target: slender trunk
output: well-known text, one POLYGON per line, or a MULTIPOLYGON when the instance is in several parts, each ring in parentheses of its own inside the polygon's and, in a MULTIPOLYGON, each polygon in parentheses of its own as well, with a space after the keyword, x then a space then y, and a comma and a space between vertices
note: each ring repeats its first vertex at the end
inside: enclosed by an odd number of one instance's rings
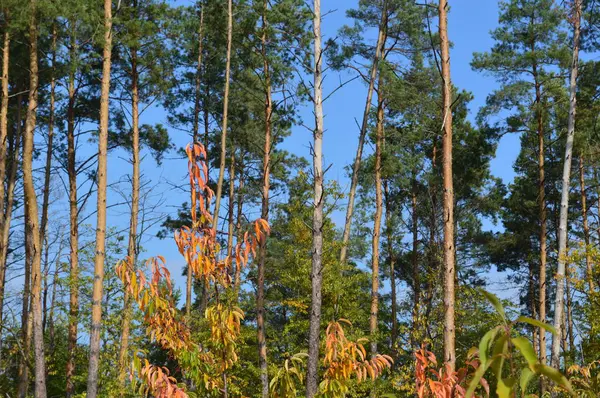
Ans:
POLYGON ((444 220, 444 307, 445 311, 444 330, 444 360, 453 370, 455 366, 455 262, 454 239, 454 203, 452 157, 452 88, 450 70, 450 63, 449 44, 447 26, 447 0, 439 0, 439 31, 441 43, 441 55, 443 87, 443 131, 443 174, 444 196, 443 202, 444 220))
POLYGON ((46 236, 47 228, 49 202, 50 184, 52 161, 53 142, 54 136, 55 108, 55 93, 56 81, 55 77, 56 67, 56 55, 57 37, 56 22, 52 26, 52 42, 51 46, 52 50, 52 62, 50 86, 49 113, 47 147, 45 168, 44 183, 41 220, 40 227, 40 243, 44 244, 46 236))
POLYGON ((25 264, 24 286, 23 297, 22 310, 21 327, 22 353, 19 364, 18 373, 19 382, 18 387, 18 392, 17 396, 20 398, 26 398, 28 395, 29 387, 30 355, 32 330, 31 313, 31 301, 30 297, 31 287, 31 262, 26 259, 25 264))
POLYGON ((42 241, 44 257, 43 263, 42 274, 43 286, 41 298, 42 310, 42 331, 44 335, 46 334, 47 314, 47 309, 48 283, 48 278, 50 265, 49 260, 49 250, 50 246, 48 240, 46 238, 43 243, 42 241))
POLYGON ((568 346, 569 356, 573 361, 574 357, 574 333, 573 314, 572 312, 573 308, 572 304, 571 288, 571 284, 569 280, 569 271, 567 266, 566 273, 566 292, 567 310, 566 315, 568 342, 568 346))
MULTIPOLYGON (((3 324, 3 309, 6 273, 9 240, 14 198, 14 191, 17 178, 17 171, 19 167, 19 152, 21 136, 22 116, 21 118, 22 100, 22 94, 17 95, 16 127, 8 140, 8 150, 10 162, 8 165, 6 184, 6 190, 0 198, 2 205, 6 204, 2 213, 0 213, 0 314, 0 330, 2 330, 3 324)), ((3 127, 8 130, 7 125, 6 114, 0 124, 5 123, 3 127)), ((0 358, 2 353, 2 343, 3 339, 0 338, 0 358)), ((6 158, 1 164, 5 167, 6 158)), ((0 180, 0 186, 4 188, 3 184, 0 180)), ((3 100, 8 97, 3 95, 3 100)), ((0 110, 0 115, 2 115, 3 110, 0 110)), ((2 151, 6 151, 6 146, 2 151)), ((7 59, 6 53, 4 60, 7 59)), ((7 80, 3 79, 3 83, 7 80)))
POLYGON ((322 156, 323 134, 322 74, 321 22, 321 0, 314 0, 313 17, 314 51, 313 57, 314 67, 313 99, 314 105, 315 127, 313 134, 313 169, 314 185, 312 239, 311 300, 309 335, 309 346, 306 383, 306 398, 313 398, 317 393, 319 382, 318 366, 319 362, 320 329, 321 319, 323 263, 322 265, 323 243, 323 165, 322 156))
MULTIPOLYGON (((5 187, 4 182, 6 177, 8 132, 8 118, 9 86, 10 46, 11 39, 8 24, 9 17, 8 10, 4 9, 5 23, 3 38, 2 57, 2 72, 1 89, 0 112, 0 231, 4 231, 4 225, 10 222, 5 218, 9 210, 4 208, 5 202, 5 187)), ((4 255, 7 250, 3 237, 0 238, 0 277, 3 281, 0 281, 0 331, 2 324, 2 311, 1 307, 3 300, 4 289, 3 278, 5 271, 6 262, 4 260, 4 255)), ((16 123, 21 123, 19 118, 16 123)))
MULTIPOLYGON (((235 151, 232 147, 230 155, 229 176, 229 184, 228 207, 228 223, 227 246, 226 256, 231 261, 233 251, 234 225, 235 224, 234 217, 235 188, 235 151)), ((230 269, 228 274, 232 274, 232 270, 230 269)))
POLYGON ((110 76, 111 70, 112 35, 112 0, 104 0, 104 35, 103 64, 101 90, 99 135, 98 139, 97 202, 96 245, 94 267, 94 274, 92 298, 92 315, 90 333, 90 349, 87 388, 87 398, 96 398, 98 387, 98 374, 102 320, 102 306, 106 235, 106 202, 107 180, 107 148, 109 113, 110 76))
POLYGON ((357 149, 352 170, 351 184, 348 199, 340 256, 340 263, 343 264, 347 261, 347 249, 350 236, 356 190, 358 183, 358 175, 362 158, 363 149, 368 127, 368 119, 371 108, 372 96, 378 69, 378 64, 382 54, 386 35, 387 23, 387 0, 384 0, 382 9, 377 42, 374 56, 370 72, 369 84, 367 94, 357 149))
POLYGON ((232 0, 228 0, 228 12, 227 35, 227 49, 226 58, 225 81, 225 85, 223 99, 223 114, 221 138, 221 149, 219 175, 217 184, 215 209, 213 216, 213 232, 216 236, 219 222, 219 215, 221 198, 226 159, 226 148, 227 136, 228 114, 229 93, 230 77, 231 55, 232 40, 233 20, 232 0))
POLYGON ((55 336, 54 315, 56 303, 57 288, 59 283, 60 263, 63 247, 62 235, 59 241, 59 246, 58 253, 56 257, 55 268, 52 284, 52 289, 48 319, 49 352, 50 356, 54 354, 55 342, 55 336))
POLYGON ((581 7, 581 0, 575 0, 574 18, 573 47, 573 52, 570 76, 570 102, 568 124, 568 130, 563 171, 560 215, 559 236, 559 255, 557 273, 556 277, 557 281, 554 326, 557 332, 552 341, 552 365, 558 368, 560 363, 560 342, 562 333, 563 333, 561 320, 564 309, 565 269, 565 262, 567 238, 568 207, 573 140, 574 140, 576 108, 576 97, 579 54, 581 7))
POLYGON ((392 205, 389 190, 388 181, 384 179, 383 183, 385 202, 385 213, 387 238, 389 261, 390 262, 389 267, 390 287, 391 295, 391 316, 392 320, 391 335, 391 348, 394 353, 398 334, 397 311, 396 283, 395 278, 395 253, 393 245, 392 214, 392 205))
POLYGON ((384 108, 383 85, 383 79, 380 71, 378 82, 378 100, 376 130, 375 155, 375 164, 374 168, 375 180, 376 209, 374 219, 372 243, 372 282, 371 299, 370 322, 371 355, 375 356, 377 352, 378 308, 379 310, 379 265, 380 235, 382 212, 382 192, 381 169, 381 150, 384 131, 384 108))
POLYGON ((581 197, 582 214, 584 235, 585 249, 586 277, 589 293, 594 292, 594 285, 591 256, 589 251, 590 239, 590 235, 588 219, 587 199, 585 181, 584 156, 580 154, 579 161, 580 191, 581 197))
POLYGON ((33 178, 33 159, 34 139, 37 111, 38 83, 38 70, 37 37, 38 33, 36 17, 37 9, 36 0, 31 0, 30 5, 31 9, 30 26, 30 82, 27 114, 23 142, 23 180, 25 200, 26 230, 27 235, 26 244, 26 261, 31 264, 31 305, 35 368, 35 398, 46 398, 46 384, 45 380, 46 372, 44 352, 44 342, 42 326, 41 289, 41 247, 37 200, 33 178))
MULTIPOLYGON (((529 265, 528 279, 528 283, 529 309, 533 318, 537 320, 537 316, 536 303, 537 303, 535 295, 534 267, 534 263, 532 261, 529 265)), ((532 329, 532 339, 535 352, 539 355, 539 344, 538 329, 534 327, 532 329)))
MULTIPOLYGON (((139 98, 137 54, 137 49, 134 45, 130 50, 131 55, 131 97, 132 119, 132 185, 131 208, 127 261, 132 270, 136 268, 138 249, 137 251, 138 233, 138 222, 140 187, 140 153, 139 130, 139 98)), ((124 390, 127 373, 129 337, 131 321, 132 304, 130 296, 126 288, 124 295, 124 305, 123 312, 122 329, 118 360, 119 360, 119 381, 122 391, 124 390)), ((133 5, 134 11, 137 6, 137 1, 133 1, 133 5)))
MULTIPOLYGON (((236 236, 237 242, 241 242, 243 238, 242 224, 243 210, 243 204, 244 198, 243 193, 245 181, 244 178, 244 167, 242 162, 240 166, 238 187, 237 200, 236 228, 237 238, 236 236)), ((236 263, 236 266, 234 278, 234 291, 236 302, 238 301, 239 295, 239 291, 241 282, 241 278, 242 264, 236 263)))
MULTIPOLYGON (((261 218, 268 222, 269 214, 270 170, 270 159, 272 135, 272 112, 271 83, 270 68, 267 51, 267 29, 268 23, 267 19, 268 5, 267 0, 263 0, 262 25, 261 48, 263 62, 263 70, 265 85, 265 102, 264 106, 265 122, 265 138, 263 154, 261 218)), ((269 391, 267 352, 265 324, 265 314, 264 301, 265 289, 264 285, 265 273, 266 249, 266 239, 261 239, 259 250, 259 259, 257 273, 257 333, 259 357, 260 376, 262 389, 262 398, 268 397, 269 391)))
MULTIPOLYGON (((202 65, 203 39, 204 9, 202 5, 200 13, 200 20, 198 34, 198 57, 195 82, 195 97, 194 114, 193 129, 192 142, 197 143, 199 136, 199 119, 200 111, 201 89, 202 65)), ((192 272, 188 268, 186 278, 186 308, 185 306, 186 316, 189 317, 191 309, 193 284, 192 277, 192 272)), ((206 140, 204 144, 208 147, 208 140, 206 140)), ((193 189, 190 195, 194 195, 193 189)), ((207 127, 205 131, 209 131, 207 127)), ((191 200, 190 205, 194 201, 191 200)))
POLYGON ((75 355, 77 346, 79 304, 78 299, 79 295, 78 238, 78 209, 77 186, 76 155, 75 130, 75 103, 76 99, 75 84, 75 77, 77 66, 76 20, 71 20, 71 31, 69 55, 69 62, 70 66, 68 86, 67 131, 67 170, 69 185, 69 273, 70 277, 69 284, 69 314, 67 344, 66 385, 66 398, 74 396, 74 387, 73 378, 75 374, 75 355))
POLYGON ((412 229, 412 254, 411 258, 412 266, 413 292, 413 307, 412 322, 411 345, 414 349, 418 349, 418 343, 420 340, 420 322, 419 318, 420 306, 420 288, 421 284, 418 265, 418 233, 417 194, 417 189, 416 170, 413 170, 413 176, 411 197, 412 229))

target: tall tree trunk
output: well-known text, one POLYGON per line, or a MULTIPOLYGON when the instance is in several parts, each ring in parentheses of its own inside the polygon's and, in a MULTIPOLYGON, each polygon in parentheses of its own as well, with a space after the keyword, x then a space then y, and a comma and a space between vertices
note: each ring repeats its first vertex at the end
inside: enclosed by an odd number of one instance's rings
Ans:
MULTIPOLYGON (((194 114, 192 140, 193 144, 197 142, 199 138, 199 122, 200 112, 201 90, 203 40, 204 10, 204 4, 201 4, 200 19, 198 33, 198 56, 195 81, 195 97, 194 114)), ((192 300, 192 291, 193 287, 192 272, 188 268, 186 278, 186 304, 185 308, 186 312, 186 317, 190 315, 192 300)), ((208 139, 204 143, 208 149, 208 139)), ((193 189, 191 195, 195 195, 193 189)), ((205 130, 208 131, 208 126, 205 130)), ((193 202, 193 199, 190 204, 193 202)))
MULTIPOLYGON (((3 310, 6 264, 6 259, 11 216, 12 214, 12 200, 14 192, 14 185, 16 177, 16 158, 12 159, 7 181, 7 187, 6 191, 4 183, 7 172, 7 144, 9 139, 8 134, 8 112, 9 92, 8 87, 10 59, 10 43, 11 39, 8 27, 9 15, 9 11, 4 9, 5 27, 3 36, 2 59, 2 71, 0 109, 0 232, 2 235, 0 237, 0 331, 3 330, 3 310), (7 200, 5 208, 5 196, 7 200)), ((2 353, 2 338, 0 338, 0 358, 2 353)), ((18 154, 18 144, 12 154, 18 154)), ((17 119, 17 125, 21 124, 20 115, 17 119)), ((20 96, 19 99, 19 110, 20 108, 20 96)))
MULTIPOLYGON (((245 182, 244 178, 244 174, 243 153, 241 157, 239 176, 237 199, 236 229, 237 237, 237 242, 241 242, 243 237, 242 225, 243 209, 244 196, 243 193, 245 182)), ((234 292, 236 303, 239 299, 239 291, 241 282, 241 278, 242 264, 236 263, 234 278, 234 292)))
POLYGON ((444 307, 445 311, 444 328, 444 360, 453 370, 455 366, 455 262, 454 239, 454 203, 452 157, 452 88, 450 70, 450 63, 449 44, 447 26, 447 0, 439 0, 439 32, 441 43, 441 55, 443 87, 443 127, 444 131, 443 138, 443 175, 444 197, 443 201, 444 221, 444 307))
POLYGON ((55 265, 55 269, 53 277, 52 288, 48 318, 48 325, 49 347, 49 355, 53 355, 55 347, 55 333, 54 314, 56 305, 56 301, 57 289, 59 282, 59 277, 61 265, 60 261, 62 254, 63 246, 62 231, 61 236, 59 240, 59 246, 58 253, 56 257, 55 265))
POLYGON ((345 220, 340 257, 340 263, 343 264, 347 261, 347 254, 348 244, 350 236, 356 190, 358 183, 358 175, 362 158, 363 149, 368 127, 368 121, 372 103, 372 96, 378 69, 378 64, 383 52, 383 49, 386 38, 387 22, 387 0, 384 0, 381 15, 377 42, 370 72, 369 83, 359 138, 357 150, 352 171, 351 183, 345 220))
POLYGON ((586 278, 588 285, 589 293, 594 292, 594 284, 592 268, 592 262, 589 249, 590 241, 590 235, 588 219, 587 198, 586 192, 585 179, 584 156, 580 154, 579 161, 580 191, 581 197, 582 214, 584 235, 585 249, 586 274, 586 278))
POLYGON ((315 128, 313 134, 313 157, 314 191, 312 234, 312 247, 311 292, 311 302, 309 332, 309 354, 307 366, 306 397, 313 398, 317 393, 319 382, 318 366, 319 362, 320 329, 321 319, 323 264, 322 265, 323 242, 323 164, 322 155, 323 133, 322 74, 321 21, 321 0, 314 0, 313 17, 314 51, 313 57, 314 67, 313 71, 314 77, 314 89, 313 96, 315 123, 315 128))
POLYGON ((26 230, 27 235, 26 244, 26 262, 31 263, 31 305, 35 367, 35 398, 46 398, 46 384, 45 380, 46 372, 44 352, 44 342, 42 326, 41 289, 41 248, 37 198, 33 178, 33 159, 34 139, 37 111, 38 83, 38 70, 37 37, 38 33, 36 16, 37 12, 37 5, 36 0, 30 0, 31 13, 29 30, 30 48, 30 83, 28 101, 28 108, 25 127, 23 145, 23 180, 25 200, 26 230))
MULTIPOLYGON (((235 168, 236 164, 235 153, 235 148, 231 148, 230 152, 229 177, 228 211, 227 220, 228 218, 227 250, 226 253, 227 258, 231 261, 233 250, 234 227, 235 222, 234 215, 235 193, 235 168)), ((231 268, 229 271, 230 276, 234 272, 231 268)), ((232 262, 230 262, 230 267, 232 267, 232 262)))
POLYGON ((374 219, 372 242, 372 288, 371 293, 370 328, 370 338, 371 342, 370 347, 372 356, 377 355, 377 340, 378 320, 379 298, 379 266, 380 236, 382 212, 382 205, 381 150, 384 132, 384 110, 383 79, 380 71, 378 82, 378 99, 376 129, 375 156, 375 167, 374 165, 375 183, 376 207, 374 219))
POLYGON ((233 20, 232 0, 228 0, 227 43, 226 64, 225 75, 225 83, 223 99, 223 114, 221 138, 221 149, 219 175, 217 184, 215 208, 213 216, 213 233, 216 235, 218 227, 220 206, 226 159, 227 128, 228 124, 228 114, 229 92, 230 78, 231 56, 233 20))
POLYGON ((413 176, 411 197, 412 229, 412 253, 411 258, 413 286, 413 307, 412 322, 411 345, 414 349, 418 349, 418 343, 420 340, 420 322, 419 318, 420 306, 420 288, 421 284, 418 263, 418 224, 417 203, 417 189, 416 170, 413 170, 413 176))
MULTIPOLYGON (((137 47, 133 45, 130 49, 131 65, 131 96, 132 118, 132 186, 131 207, 130 224, 128 242, 127 261, 132 270, 136 268, 138 249, 138 220, 140 188, 140 153, 139 130, 139 95, 138 78, 137 47)), ((126 289, 124 296, 124 302, 122 326, 121 338, 118 358, 119 362, 119 381, 122 392, 125 388, 125 382, 127 374, 128 354, 129 339, 132 311, 132 304, 130 295, 126 289)), ((134 12, 137 7, 137 0, 134 0, 133 4, 134 12)))
POLYGON ((68 101, 67 116, 67 170, 69 185, 69 273, 70 277, 69 290, 69 314, 67 344, 66 385, 66 398, 72 397, 75 391, 73 380, 75 373, 75 356, 77 345, 79 305, 79 287, 78 236, 78 208, 75 127, 75 105, 76 98, 75 83, 77 64, 76 22, 73 18, 71 25, 69 59, 68 101))
POLYGON ((573 362, 575 353, 574 349, 575 347, 574 340, 574 333, 573 314, 572 310, 573 310, 571 290, 571 284, 569 280, 569 270, 567 266, 566 273, 566 292, 567 310, 566 315, 568 342, 569 357, 573 362))
POLYGON ((562 333, 563 333, 561 320, 564 312, 565 262, 567 239, 568 205, 570 185, 570 179, 572 155, 572 151, 575 129, 576 101, 577 81, 579 57, 581 9, 581 0, 575 0, 574 6, 573 54, 570 75, 570 102, 568 124, 568 130, 563 172, 559 231, 559 255, 557 273, 556 277, 557 283, 555 305, 554 325, 556 332, 552 341, 552 365, 559 368, 560 360, 560 342, 562 333))
POLYGON ((393 353, 396 349, 396 343, 398 334, 397 311, 397 300, 395 274, 395 253, 393 245, 392 214, 392 207, 388 183, 387 179, 383 181, 386 225, 387 238, 389 261, 390 292, 391 294, 391 318, 392 325, 391 330, 390 345, 393 353))
MULTIPOLYGON (((261 218, 268 222, 269 214, 270 170, 270 159, 272 135, 272 113, 273 111, 271 93, 271 83, 270 68, 267 51, 267 29, 268 23, 267 19, 268 5, 267 0, 263 0, 262 20, 261 53, 262 51, 265 97, 265 104, 264 108, 265 120, 265 138, 263 154, 261 218)), ((262 389, 262 398, 268 397, 269 391, 267 352, 265 325, 265 314, 264 301, 265 289, 264 285, 265 273, 266 249, 266 239, 262 238, 260 241, 257 275, 257 333, 259 357, 260 376, 262 389)))
POLYGON ((92 312, 90 334, 90 350, 87 385, 87 398, 97 398, 98 374, 102 320, 102 306, 106 235, 106 202, 107 180, 107 149, 109 114, 110 75, 111 71, 112 36, 112 0, 104 0, 104 38, 102 80, 101 85, 100 116, 99 134, 98 138, 97 203, 96 244, 94 267, 94 274, 92 298, 92 312))
POLYGON ((56 80, 55 76, 56 70, 56 58, 57 34, 56 23, 53 23, 52 28, 52 35, 51 54, 52 62, 50 86, 49 115, 47 145, 45 170, 44 179, 44 186, 42 206, 42 211, 40 227, 40 244, 44 244, 46 238, 48 215, 49 204, 50 182, 52 162, 53 141, 54 137, 55 107, 55 94, 56 80))

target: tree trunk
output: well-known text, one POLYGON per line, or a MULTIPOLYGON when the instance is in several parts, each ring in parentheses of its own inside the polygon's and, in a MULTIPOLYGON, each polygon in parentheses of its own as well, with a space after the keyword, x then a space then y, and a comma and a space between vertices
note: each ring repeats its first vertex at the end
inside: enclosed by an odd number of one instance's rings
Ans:
POLYGON ((74 391, 75 357, 77 345, 79 305, 78 299, 79 295, 78 238, 78 208, 77 185, 75 129, 75 103, 76 99, 75 82, 77 64, 76 21, 71 19, 71 33, 69 55, 69 62, 70 66, 68 86, 67 131, 67 170, 69 185, 69 266, 70 278, 69 289, 70 293, 69 304, 69 314, 67 344, 68 348, 66 370, 66 398, 73 397, 74 391))
POLYGON ((232 42, 233 20, 232 0, 228 0, 228 13, 227 36, 227 53, 226 58, 225 85, 223 99, 223 114, 221 138, 221 149, 219 175, 217 184, 215 209, 213 216, 213 232, 216 237, 219 221, 219 214, 226 159, 226 148, 227 136, 228 114, 229 91, 230 79, 231 53, 232 42))
POLYGON ((33 178, 33 160, 34 136, 37 112, 38 82, 38 70, 37 37, 38 33, 36 17, 37 9, 36 0, 30 0, 31 13, 29 30, 30 48, 30 82, 28 100, 28 108, 25 126, 23 145, 23 181, 25 201, 26 229, 27 236, 26 243, 26 262, 31 263, 31 305, 35 368, 35 398, 46 398, 46 384, 45 380, 46 372, 44 352, 44 342, 42 326, 41 289, 41 253, 40 230, 37 200, 33 178))
MULTIPOLYGON (((262 25, 261 48, 263 62, 263 70, 265 86, 265 104, 264 108, 265 118, 265 138, 263 154, 261 218, 268 222, 269 214, 270 170, 270 159, 272 135, 272 113, 271 82, 270 69, 267 51, 267 20, 268 4, 267 0, 263 0, 262 25)), ((257 273, 257 333, 259 357, 260 376, 262 389, 262 398, 268 397, 269 391, 267 352, 265 325, 265 314, 264 301, 265 289, 264 285, 265 273, 266 249, 266 239, 260 239, 259 254, 259 259, 257 273)))
POLYGON ((49 355, 53 355, 55 346, 55 336, 54 315, 56 304, 57 287, 59 282, 59 275, 61 266, 60 261, 62 253, 63 247, 62 230, 61 235, 59 242, 59 246, 58 253, 56 257, 55 268, 52 285, 52 292, 50 301, 50 305, 48 317, 48 325, 49 347, 49 355))
POLYGON ((413 307, 412 322, 411 345, 414 349, 418 349, 420 338, 420 322, 419 318, 420 306, 420 288, 421 284, 418 263, 418 229, 417 198, 417 189, 416 170, 413 170, 413 176, 411 197, 412 229, 412 254, 411 258, 412 266, 413 292, 413 307))
POLYGON ((557 283, 555 305, 554 326, 557 332, 552 341, 552 365, 557 368, 560 366, 560 344, 562 333, 563 333, 561 320, 564 312, 565 262, 567 238, 568 207, 573 140, 574 140, 576 108, 576 97, 579 54, 581 8, 581 0, 575 0, 574 12, 573 53, 570 75, 570 102, 568 124, 568 130, 563 172, 559 231, 559 255, 557 273, 556 277, 557 283))
MULTIPOLYGON (((130 50, 131 55, 131 96, 132 118, 132 188, 131 205, 130 226, 129 231, 127 261, 131 269, 135 269, 137 264, 138 244, 138 220, 140 188, 140 154, 139 131, 139 108, 137 48, 133 45, 130 50)), ((132 304, 130 295, 127 288, 124 293, 124 303, 121 338, 118 358, 119 362, 119 382, 121 387, 121 391, 125 391, 125 382, 127 374, 129 337, 132 312, 132 304)), ((134 11, 137 6, 137 1, 133 1, 133 5, 134 11)))
MULTIPOLYGON (((20 133, 21 118, 20 114, 21 104, 21 96, 17 96, 18 101, 17 122, 17 130, 19 134, 15 134, 10 141, 11 145, 16 139, 18 144, 14 146, 11 152, 11 161, 6 185, 8 189, 4 190, 4 183, 7 172, 7 145, 9 140, 8 133, 8 110, 9 94, 8 87, 10 59, 10 33, 7 26, 4 31, 3 39, 2 60, 2 81, 1 85, 2 95, 0 102, 0 234, 0 330, 3 330, 3 309, 6 267, 6 260, 8 248, 10 224, 12 213, 12 206, 14 194, 14 189, 18 159, 20 133)), ((4 11, 6 24, 9 20, 8 9, 4 11)), ((0 358, 2 353, 2 340, 0 337, 0 358)))
POLYGON ((44 244, 46 238, 49 204, 50 182, 51 173, 54 132, 55 106, 55 93, 56 81, 55 77, 56 67, 56 45, 57 37, 56 22, 52 26, 52 35, 51 54, 52 62, 50 86, 49 114, 47 146, 44 180, 44 186, 42 206, 42 211, 40 227, 40 244, 44 244))
POLYGON ((581 199, 582 214, 584 235, 585 249, 586 275, 586 279, 588 284, 588 288, 590 295, 594 290, 594 285, 591 256, 589 251, 590 239, 590 235, 588 219, 587 199, 585 181, 584 156, 580 154, 579 161, 580 189, 581 199))
MULTIPOLYGON (((200 13, 200 20, 198 34, 198 57, 195 82, 195 97, 194 114, 193 129, 192 142, 197 143, 199 136, 199 119, 200 111, 201 89, 202 65, 203 39, 204 7, 202 5, 200 13)), ((189 317, 191 309, 193 283, 191 270, 188 268, 186 278, 186 301, 185 314, 189 317)), ((208 149, 208 139, 204 144, 208 149)), ((193 189, 191 195, 194 195, 193 189)), ((205 131, 209 131, 207 127, 205 131)), ((189 203, 191 204, 193 200, 189 203)))
POLYGON ((104 39, 100 110, 100 119, 98 143, 97 198, 96 247, 95 253, 93 289, 92 296, 92 315, 90 333, 90 350, 87 385, 87 398, 97 398, 98 374, 100 347, 100 341, 102 325, 102 308, 103 286, 105 254, 106 222, 107 161, 107 147, 109 116, 109 102, 112 44, 112 0, 104 0, 104 39))
POLYGON ((357 150, 352 171, 351 184, 348 199, 347 212, 346 212, 342 244, 340 255, 340 263, 343 264, 347 261, 347 249, 350 236, 356 190, 358 183, 358 173, 359 173, 365 139, 367 132, 369 115, 371 108, 372 96, 374 89, 375 80, 377 75, 379 59, 381 58, 386 37, 387 23, 387 0, 384 0, 382 9, 377 42, 373 61, 371 66, 369 83, 359 138, 357 150))
POLYGON ((452 88, 450 70, 450 63, 449 44, 447 26, 447 0, 439 0, 439 32, 441 43, 441 55, 443 87, 443 131, 443 174, 444 196, 443 200, 444 222, 444 307, 445 311, 444 330, 444 360, 454 371, 455 365, 455 262, 454 239, 454 203, 452 157, 452 88))
POLYGON ((377 355, 377 340, 378 320, 379 298, 379 265, 380 235, 382 212, 382 192, 381 169, 381 150, 384 131, 384 108, 383 85, 383 79, 380 71, 378 82, 378 99, 376 129, 375 156, 375 164, 374 168, 375 180, 376 209, 374 219, 372 243, 372 282, 371 299, 370 322, 369 326, 371 343, 370 346, 372 356, 377 355))
POLYGON ((322 161, 323 127, 322 82, 322 59, 321 36, 321 0, 314 0, 313 17, 314 49, 313 59, 314 65, 314 88, 313 97, 315 122, 313 150, 314 193, 312 235, 311 302, 309 332, 309 354, 307 367, 306 398, 313 398, 317 393, 319 382, 318 366, 319 362, 320 328, 321 318, 323 264, 322 266, 323 243, 323 165, 322 161))
POLYGON ((383 183, 385 202, 385 211, 386 225, 389 262, 390 260, 389 269, 391 300, 391 323, 392 321, 390 344, 393 353, 396 349, 396 343, 398 335, 397 310, 396 284, 395 277, 395 254, 393 244, 392 217, 392 206, 389 192, 388 181, 384 179, 383 183))
MULTIPOLYGON (((237 199, 236 229, 237 237, 237 242, 241 242, 243 238, 242 224, 243 210, 243 204, 244 198, 243 193, 245 181, 244 176, 243 153, 240 166, 239 177, 237 199)), ((235 301, 238 302, 239 298, 239 291, 241 283, 241 278, 242 264, 236 263, 236 266, 234 278, 234 289, 235 301)))
MULTIPOLYGON (((231 266, 231 259, 233 251, 234 225, 235 224, 234 217, 235 188, 235 165, 236 161, 235 156, 235 149, 231 147, 229 170, 229 183, 228 206, 228 213, 227 217, 228 221, 227 248, 226 255, 230 262, 230 268, 231 266)), ((231 268, 228 272, 231 276, 232 273, 231 268)))

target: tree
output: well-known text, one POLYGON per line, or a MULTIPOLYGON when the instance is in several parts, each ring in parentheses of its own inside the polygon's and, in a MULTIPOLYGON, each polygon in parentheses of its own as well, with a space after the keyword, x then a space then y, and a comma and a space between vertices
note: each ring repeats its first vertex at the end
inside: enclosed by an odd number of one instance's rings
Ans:
POLYGON ((87 395, 91 398, 96 398, 98 386, 98 374, 100 347, 100 337, 102 326, 102 297, 104 270, 105 254, 106 220, 107 160, 110 82, 112 43, 112 0, 104 0, 104 27, 103 58, 100 111, 99 140, 98 138, 97 204, 96 247, 92 300, 92 315, 90 331, 90 350, 87 389, 87 395))
POLYGON ((450 60, 447 21, 447 0, 439 0, 439 34, 441 42, 441 56, 443 88, 443 112, 442 125, 444 130, 442 147, 443 165, 443 176, 444 198, 443 204, 444 224, 444 307, 445 311, 444 330, 444 360, 454 370, 456 361, 455 346, 455 275, 454 204, 452 157, 452 88, 450 72, 450 60))
POLYGON ((313 398, 317 392, 318 386, 318 372, 321 317, 323 271, 322 266, 323 244, 323 172, 322 155, 323 133, 322 62, 323 53, 321 46, 321 7, 320 0, 314 0, 313 13, 314 52, 313 57, 313 85, 314 91, 312 97, 314 105, 315 127, 313 134, 313 171, 314 185, 312 233, 312 248, 311 252, 312 260, 311 281, 312 285, 310 315, 308 363, 306 381, 306 398, 313 398))
POLYGON ((562 319, 564 311, 565 261, 567 241, 568 206, 571 181, 570 177, 576 116, 577 85, 580 39, 580 31, 582 8, 581 0, 574 0, 573 7, 573 47, 572 60, 570 70, 570 87, 569 85, 570 99, 567 140, 565 149, 560 212, 559 238, 559 250, 558 267, 556 276, 557 280, 557 286, 555 302, 554 325, 557 332, 553 337, 552 344, 552 366, 559 367, 560 342, 563 331, 562 328, 562 319))

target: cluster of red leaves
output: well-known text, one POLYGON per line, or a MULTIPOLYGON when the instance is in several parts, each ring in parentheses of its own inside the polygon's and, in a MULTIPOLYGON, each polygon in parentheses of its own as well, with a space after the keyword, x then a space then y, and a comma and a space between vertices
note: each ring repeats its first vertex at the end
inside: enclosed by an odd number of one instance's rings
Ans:
POLYGON ((151 392, 154 397, 159 398, 187 398, 188 396, 184 390, 177 386, 175 378, 169 375, 169 372, 167 368, 159 367, 151 364, 145 359, 145 363, 140 372, 141 376, 147 380, 147 385, 151 387, 151 392))
MULTIPOLYGON (((448 363, 443 367, 439 368, 435 355, 424 347, 415 352, 415 356, 416 360, 415 367, 416 389, 418 398, 464 398, 467 390, 469 379, 472 373, 478 368, 480 364, 478 360, 473 358, 474 352, 470 352, 466 367, 461 368, 457 371, 453 371, 448 363)), ((486 391, 489 397, 489 386, 486 380, 482 378, 480 383, 486 391)))
POLYGON ((326 330, 326 345, 324 363, 327 368, 324 375, 325 390, 332 381, 340 382, 343 386, 354 374, 359 382, 366 380, 369 377, 374 380, 382 374, 385 369, 390 368, 393 363, 392 357, 385 355, 377 355, 368 360, 366 351, 363 344, 367 339, 360 339, 356 341, 352 341, 347 338, 343 329, 342 323, 351 324, 348 320, 341 319, 337 322, 330 322, 326 330))
MULTIPOLYGON (((227 257, 220 259, 218 255, 220 248, 217 242, 215 228, 213 228, 213 218, 208 208, 214 193, 208 185, 208 169, 206 163, 206 152, 203 145, 197 143, 187 147, 186 152, 188 159, 188 168, 192 193, 191 198, 191 217, 192 225, 182 227, 175 235, 175 240, 180 253, 184 256, 188 267, 195 277, 218 283, 227 288, 231 283, 231 259, 227 257)), ((236 263, 239 268, 247 265, 250 255, 255 256, 255 252, 258 245, 270 232, 268 224, 265 220, 259 219, 254 224, 254 234, 245 233, 242 241, 237 243, 235 250, 236 263)))

